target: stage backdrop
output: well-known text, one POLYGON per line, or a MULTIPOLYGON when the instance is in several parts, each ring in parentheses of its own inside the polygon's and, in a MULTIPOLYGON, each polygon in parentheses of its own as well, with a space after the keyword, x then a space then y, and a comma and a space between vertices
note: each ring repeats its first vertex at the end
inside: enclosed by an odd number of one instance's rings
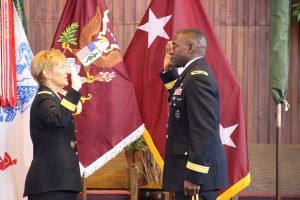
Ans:
MULTIPOLYGON (((220 41, 223 48, 235 75, 241 86, 245 113, 245 118, 246 130, 248 137, 248 143, 254 143, 275 144, 275 105, 269 93, 268 79, 269 75, 269 62, 268 58, 269 46, 269 28, 270 0, 228 0, 224 1, 216 0, 203 0, 203 5, 214 28, 218 39, 220 41)), ((25 0, 25 9, 28 22, 28 36, 30 44, 34 53, 42 49, 49 48, 51 44, 55 32, 66 0, 48 0, 44 1, 36 0, 25 0)), ((300 65, 299 55, 300 37, 299 24, 295 23, 291 25, 290 34, 290 58, 288 100, 291 106, 290 112, 283 112, 282 143, 289 144, 300 144, 300 103, 300 71, 298 66, 300 65)), ((124 53, 151 0, 128 0, 124 1, 116 0, 106 0, 110 13, 109 15, 121 52, 124 53)))

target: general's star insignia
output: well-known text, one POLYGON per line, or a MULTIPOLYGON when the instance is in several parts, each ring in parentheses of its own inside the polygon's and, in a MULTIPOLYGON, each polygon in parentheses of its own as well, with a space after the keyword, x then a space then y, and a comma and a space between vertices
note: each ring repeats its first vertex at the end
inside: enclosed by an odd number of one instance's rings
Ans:
POLYGON ((164 27, 170 19, 171 17, 171 15, 164 17, 160 18, 156 18, 156 17, 152 11, 153 10, 149 9, 149 15, 148 22, 138 27, 138 29, 148 32, 148 48, 149 48, 158 35, 164 38, 169 39, 169 37, 166 32, 165 33, 164 27))

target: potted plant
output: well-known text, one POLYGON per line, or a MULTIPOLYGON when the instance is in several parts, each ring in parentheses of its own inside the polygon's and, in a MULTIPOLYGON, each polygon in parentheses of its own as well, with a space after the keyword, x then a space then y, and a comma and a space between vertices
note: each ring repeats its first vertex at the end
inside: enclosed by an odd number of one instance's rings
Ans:
POLYGON ((134 168, 137 173, 137 187, 140 188, 139 192, 139 199, 160 199, 161 194, 162 193, 158 191, 161 190, 162 174, 160 169, 158 165, 155 161, 153 157, 151 152, 150 152, 146 142, 142 136, 135 141, 126 147, 124 149, 129 168, 134 168))
POLYGON ((143 137, 142 136, 124 148, 126 158, 128 166, 131 179, 137 179, 132 182, 131 180, 131 183, 136 183, 134 187, 135 187, 135 190, 137 190, 137 188, 145 184, 146 181, 141 171, 144 168, 140 167, 142 166, 142 159, 144 152, 148 151, 148 147, 143 137), (136 177, 132 177, 133 170, 135 174, 136 172, 136 177))
POLYGON ((155 161, 148 147, 146 142, 142 136, 124 148, 127 161, 128 161, 129 167, 133 167, 137 168, 138 173, 140 173, 143 175, 147 185, 151 187, 160 187, 161 185, 161 171, 158 165, 155 161))
POLYGON ((127 166, 132 167, 134 167, 137 163, 141 163, 142 155, 144 151, 145 153, 148 149, 148 147, 143 137, 142 136, 124 148, 126 158, 129 165, 127 166))
POLYGON ((140 170, 141 172, 144 176, 146 181, 146 186, 145 184, 144 188, 153 188, 160 189, 162 184, 162 175, 160 167, 158 165, 154 159, 153 156, 150 151, 146 151, 142 156, 142 169, 140 170))
POLYGON ((163 192, 162 189, 162 173, 160 168, 154 159, 152 153, 149 151, 143 152, 141 169, 138 171, 143 174, 144 178, 146 181, 144 185, 140 187, 139 192, 139 199, 148 200, 157 200, 162 199, 163 192))

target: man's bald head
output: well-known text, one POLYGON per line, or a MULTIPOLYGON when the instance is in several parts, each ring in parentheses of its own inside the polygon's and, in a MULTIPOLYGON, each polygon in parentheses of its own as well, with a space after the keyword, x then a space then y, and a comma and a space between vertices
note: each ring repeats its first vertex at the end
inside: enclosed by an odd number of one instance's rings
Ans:
POLYGON ((184 29, 177 32, 176 35, 181 35, 185 37, 186 39, 187 40, 194 45, 195 49, 194 48, 195 53, 199 55, 200 56, 204 56, 207 46, 207 41, 205 35, 201 30, 197 29, 184 29))

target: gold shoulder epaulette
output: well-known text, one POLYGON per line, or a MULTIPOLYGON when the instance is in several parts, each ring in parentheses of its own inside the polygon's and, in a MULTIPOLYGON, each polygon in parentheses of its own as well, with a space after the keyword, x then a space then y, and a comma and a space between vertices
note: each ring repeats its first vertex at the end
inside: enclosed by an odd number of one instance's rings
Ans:
POLYGON ((49 94, 53 96, 53 93, 49 91, 41 91, 37 93, 38 95, 43 94, 49 94))
POLYGON ((208 76, 208 73, 206 71, 200 70, 195 70, 197 71, 193 71, 192 70, 191 75, 196 75, 200 74, 208 76))

